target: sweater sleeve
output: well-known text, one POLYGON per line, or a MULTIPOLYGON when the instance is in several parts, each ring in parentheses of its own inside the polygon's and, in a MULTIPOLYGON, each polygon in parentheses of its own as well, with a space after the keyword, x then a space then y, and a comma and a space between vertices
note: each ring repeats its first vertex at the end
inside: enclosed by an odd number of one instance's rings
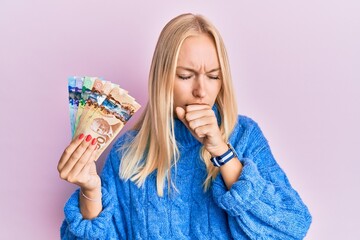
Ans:
POLYGON ((74 192, 65 205, 64 210, 65 218, 60 230, 61 239, 126 239, 125 214, 122 208, 119 207, 119 200, 118 196, 123 194, 124 190, 116 183, 116 179, 118 179, 118 173, 114 164, 120 160, 116 150, 119 145, 115 143, 107 158, 101 174, 102 186, 102 202, 103 208, 99 215, 95 218, 90 220, 86 219, 83 219, 80 209, 79 196, 79 189, 74 192))
POLYGON ((214 199, 218 206, 227 212, 229 224, 234 239, 239 239, 244 233, 251 239, 304 239, 312 220, 310 213, 298 194, 291 186, 285 174, 275 160, 271 152, 268 144, 259 127, 253 122, 251 130, 247 129, 242 136, 237 142, 232 143, 238 154, 239 158, 243 165, 242 172, 237 182, 234 183, 230 190, 227 189, 220 173, 213 183, 213 193, 214 199))

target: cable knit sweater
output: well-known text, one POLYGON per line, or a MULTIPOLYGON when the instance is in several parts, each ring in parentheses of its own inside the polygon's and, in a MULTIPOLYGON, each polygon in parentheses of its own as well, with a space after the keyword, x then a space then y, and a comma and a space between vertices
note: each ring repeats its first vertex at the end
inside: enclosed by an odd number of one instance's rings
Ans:
POLYGON ((119 178, 119 166, 122 155, 122 151, 116 151, 123 143, 131 140, 137 132, 133 131, 127 132, 116 141, 106 161, 101 175, 102 181, 102 199, 103 209, 96 219, 89 220, 83 219, 79 208, 79 189, 74 193, 65 205, 65 219, 61 227, 61 239, 68 239, 243 239, 303 239, 311 223, 311 215, 296 191, 291 186, 285 174, 274 159, 266 140, 257 124, 252 119, 239 115, 237 124, 229 139, 243 165, 242 172, 237 182, 228 191, 220 173, 208 191, 204 193, 202 185, 207 174, 205 166, 199 155, 201 145, 191 134, 181 121, 175 119, 175 134, 180 153, 180 158, 175 169, 171 169, 172 180, 178 191, 171 190, 170 196, 165 183, 164 197, 158 197, 156 189, 156 171, 149 175, 144 185, 140 189, 132 181, 124 181, 119 178))

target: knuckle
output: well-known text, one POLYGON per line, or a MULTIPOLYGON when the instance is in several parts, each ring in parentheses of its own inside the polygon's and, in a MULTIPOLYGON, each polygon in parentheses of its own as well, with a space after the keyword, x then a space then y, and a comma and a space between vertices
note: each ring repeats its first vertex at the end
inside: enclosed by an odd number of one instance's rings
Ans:
POLYGON ((83 149, 86 148, 87 148, 87 147, 90 143, 92 139, 92 136, 89 141, 86 141, 87 139, 81 143, 79 147, 83 149))
POLYGON ((67 174, 64 172, 60 172, 59 175, 61 179, 66 180, 67 178, 67 174))
POLYGON ((190 117, 189 113, 186 113, 185 115, 185 119, 188 121, 190 121, 190 117))
POLYGON ((200 128, 196 128, 195 130, 194 128, 194 132, 198 135, 201 134, 201 129, 200 128))
POLYGON ((78 148, 76 152, 79 152, 77 153, 81 152, 82 153, 87 149, 88 145, 89 144, 84 144, 82 143, 78 148))
POLYGON ((196 122, 195 121, 191 121, 188 123, 190 128, 193 129, 195 128, 196 124, 196 122))
POLYGON ((63 155, 66 155, 71 154, 71 151, 68 146, 66 149, 65 147, 65 151, 64 149, 63 155))
POLYGON ((57 171, 60 173, 61 172, 60 163, 58 163, 57 167, 57 171))
POLYGON ((71 183, 73 183, 73 179, 70 177, 69 176, 66 180, 71 183))
POLYGON ((185 116, 188 121, 189 119, 189 121, 195 118, 196 117, 196 113, 192 112, 187 112, 185 116))
POLYGON ((74 152, 71 158, 76 160, 80 158, 82 156, 78 153, 80 152, 74 152))
POLYGON ((76 178, 72 175, 70 175, 67 177, 67 181, 71 183, 72 183, 76 182, 76 178))

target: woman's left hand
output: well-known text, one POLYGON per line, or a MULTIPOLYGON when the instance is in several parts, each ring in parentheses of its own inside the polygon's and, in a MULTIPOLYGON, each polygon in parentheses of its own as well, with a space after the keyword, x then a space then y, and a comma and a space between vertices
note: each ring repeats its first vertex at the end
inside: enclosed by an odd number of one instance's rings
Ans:
POLYGON ((210 106, 206 104, 192 104, 194 105, 189 105, 184 108, 180 107, 176 107, 175 111, 178 117, 187 127, 196 139, 201 142, 209 153, 214 156, 218 156, 222 154, 227 151, 228 147, 222 138, 220 130, 217 121, 217 119, 214 112, 210 106))

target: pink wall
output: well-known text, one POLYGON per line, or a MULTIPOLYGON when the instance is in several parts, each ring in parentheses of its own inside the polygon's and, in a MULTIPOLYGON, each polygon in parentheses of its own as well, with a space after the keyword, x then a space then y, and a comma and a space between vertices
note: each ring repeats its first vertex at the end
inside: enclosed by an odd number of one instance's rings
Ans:
POLYGON ((360 234, 360 194, 359 190, 360 176, 360 126, 360 5, 358 1, 246 1, 227 3, 223 1, 68 1, 56 1, 34 0, 30 1, 2 0, 0 4, 0 69, 1 77, 0 100, 3 109, 0 120, 1 132, 0 146, 1 150, 1 205, 0 231, 2 239, 59 239, 59 226, 63 218, 63 204, 75 187, 60 180, 56 168, 59 157, 70 140, 70 131, 66 80, 68 75, 80 75, 101 76, 118 83, 125 88, 144 105, 146 101, 147 76, 152 55, 158 35, 165 23, 178 14, 185 12, 201 13, 208 17, 220 30, 227 45, 241 114, 249 115, 259 123, 269 141, 276 158, 288 175, 293 185, 299 192, 313 214, 313 223, 306 239, 353 239, 360 234))

